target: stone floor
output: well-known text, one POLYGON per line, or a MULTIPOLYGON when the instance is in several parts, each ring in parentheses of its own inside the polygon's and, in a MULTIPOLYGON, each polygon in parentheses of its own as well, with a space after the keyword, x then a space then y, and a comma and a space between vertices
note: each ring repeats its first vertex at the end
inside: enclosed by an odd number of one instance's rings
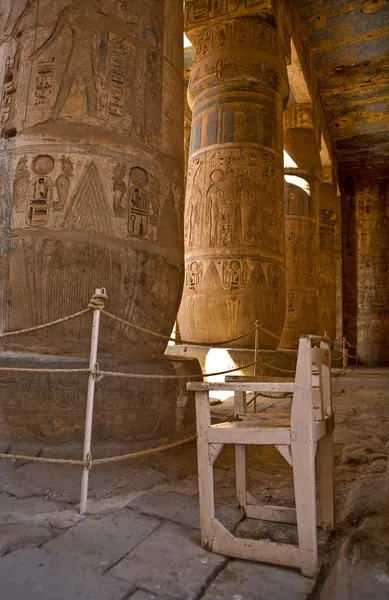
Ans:
MULTIPOLYGON (((389 370, 352 372, 334 379, 334 403, 337 419, 336 436, 337 532, 330 538, 321 534, 319 540, 321 570, 317 580, 308 580, 295 571, 245 561, 233 560, 207 552, 200 546, 195 444, 189 445, 145 458, 98 467, 91 472, 88 517, 80 518, 77 512, 81 471, 75 467, 0 461, 0 600, 198 600, 300 600, 317 598, 323 600, 389 599, 389 528, 385 479, 389 436, 389 370)), ((218 517, 231 531, 289 542, 296 542, 295 527, 243 520, 234 505, 234 460, 232 448, 226 447, 217 460, 215 472, 215 493, 218 517)), ((293 489, 290 468, 275 449, 264 447, 250 449, 249 475, 252 494, 264 502, 293 504, 293 489)), ((63 448, 4 441, 0 443, 1 451, 48 456, 79 457, 81 448, 74 446, 63 448)), ((213 407, 214 420, 225 418, 231 411, 231 400, 213 407)), ((118 445, 95 449, 94 456, 124 451, 118 445)), ((256 410, 273 410, 274 400, 262 399, 256 410)), ((277 410, 288 402, 277 400, 277 410)))

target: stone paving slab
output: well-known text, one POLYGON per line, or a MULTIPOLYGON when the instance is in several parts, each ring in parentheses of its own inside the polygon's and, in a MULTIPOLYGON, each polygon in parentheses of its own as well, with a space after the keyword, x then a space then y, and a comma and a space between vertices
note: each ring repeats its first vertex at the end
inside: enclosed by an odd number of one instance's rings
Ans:
MULTIPOLYGON (((199 502, 198 496, 190 496, 183 494, 172 492, 165 492, 158 491, 154 492, 146 492, 129 504, 130 509, 137 509, 143 513, 153 515, 195 528, 199 529, 200 525, 199 502)), ((242 517, 241 512, 233 506, 221 505, 216 507, 216 515, 227 529, 232 530, 242 517)))
POLYGON ((204 595, 202 600, 305 600, 312 591, 315 581, 306 578, 297 572, 287 569, 246 561, 235 560, 228 563, 211 584, 204 595))
POLYGON ((166 596, 158 596, 153 593, 146 590, 138 589, 130 598, 129 600, 171 600, 166 596))
MULTIPOLYGON (((77 504, 80 499, 81 471, 73 466, 65 465, 31 463, 23 466, 9 473, 0 479, 0 492, 7 492, 19 498, 26 498, 30 496, 44 496, 53 501, 57 501, 77 504)), ((166 478, 164 474, 153 468, 139 468, 127 463, 119 463, 111 465, 104 465, 92 470, 89 482, 89 498, 105 498, 121 493, 143 491, 166 482, 166 478)), ((4 460, 0 462, 12 462, 4 460)))
POLYGON ((126 600, 134 588, 127 582, 119 580, 107 575, 102 576, 91 570, 58 556, 52 555, 41 549, 22 549, 8 555, 0 560, 0 600, 126 600))
POLYGON ((20 524, 9 524, 0 526, 0 556, 18 549, 24 547, 38 546, 49 540, 54 534, 53 529, 41 525, 18 523, 20 524))
POLYGON ((115 576, 127 580, 156 594, 179 600, 195 600, 208 579, 226 562, 226 558, 206 551, 201 547, 199 530, 173 523, 165 523, 138 546, 110 572, 115 576))
POLYGON ((97 569, 104 569, 108 568, 122 557, 132 550, 162 523, 155 518, 141 515, 126 509, 122 509, 99 517, 89 517, 63 534, 49 541, 44 547, 46 551, 60 555, 97 569))

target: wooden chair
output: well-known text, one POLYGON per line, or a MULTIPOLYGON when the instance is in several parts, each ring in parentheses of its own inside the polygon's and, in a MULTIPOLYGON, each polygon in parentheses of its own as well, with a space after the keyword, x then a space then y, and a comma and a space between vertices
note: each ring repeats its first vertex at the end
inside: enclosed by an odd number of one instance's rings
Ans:
POLYGON ((329 343, 325 339, 314 336, 300 337, 295 380, 262 381, 258 378, 242 382, 237 377, 223 383, 188 383, 188 389, 195 391, 196 399, 198 466, 201 530, 202 545, 211 551, 228 556, 299 568, 305 576, 314 577, 318 567, 317 548, 316 463, 318 474, 318 493, 320 512, 320 523, 323 529, 334 530, 334 518, 333 432, 334 428, 331 393, 331 352, 329 343), (234 444, 236 463, 236 487, 238 503, 247 517, 277 522, 297 524, 298 534, 298 546, 267 541, 234 537, 215 516, 213 477, 213 465, 224 444, 234 444), (259 505, 247 489, 247 448, 249 444, 260 445, 274 445, 292 466, 295 492, 295 508, 259 505), (293 392, 291 414, 272 416, 268 414, 248 414, 246 407, 246 392, 293 392), (236 421, 211 425, 209 390, 234 391, 236 421))

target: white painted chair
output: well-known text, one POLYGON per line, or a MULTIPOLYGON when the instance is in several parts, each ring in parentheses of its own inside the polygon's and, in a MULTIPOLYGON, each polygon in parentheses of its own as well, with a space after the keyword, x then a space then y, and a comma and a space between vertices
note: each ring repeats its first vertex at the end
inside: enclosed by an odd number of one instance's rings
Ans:
POLYGON ((307 577, 314 577, 318 568, 317 545, 317 524, 327 530, 334 530, 334 518, 333 431, 334 427, 331 393, 331 351, 329 343, 325 339, 314 336, 300 337, 295 380, 271 381, 253 377, 250 381, 239 382, 239 377, 231 377, 225 383, 188 383, 188 389, 196 392, 198 469, 202 544, 209 550, 222 555, 298 568, 307 577), (237 501, 247 517, 277 522, 297 524, 298 534, 298 546, 267 541, 234 537, 215 516, 213 477, 213 465, 224 444, 235 444, 237 501), (259 505, 247 489, 247 445, 274 445, 292 466, 293 472, 296 508, 291 508, 259 505), (246 392, 293 392, 291 415, 248 414, 246 408, 246 392), (235 421, 211 425, 209 390, 233 391, 235 395, 235 421), (316 475, 315 462, 318 473, 319 520, 317 516, 316 495, 316 475))

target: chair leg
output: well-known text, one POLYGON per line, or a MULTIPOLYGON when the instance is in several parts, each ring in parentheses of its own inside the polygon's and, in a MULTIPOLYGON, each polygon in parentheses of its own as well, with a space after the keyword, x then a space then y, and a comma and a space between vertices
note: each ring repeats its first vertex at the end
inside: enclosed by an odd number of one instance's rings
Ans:
MULTIPOLYGON (((247 497, 247 445, 237 444, 235 446, 235 459, 236 481, 236 490, 238 506, 246 513, 247 497)), ((235 392, 234 404, 235 406, 235 413, 247 413, 246 400, 246 392, 235 392)))
POLYGON ((301 568, 303 575, 310 577, 315 576, 318 564, 317 551, 317 531, 316 502, 315 467, 314 445, 298 440, 294 442, 292 437, 292 451, 293 471, 296 511, 301 568))
POLYGON ((247 445, 235 444, 235 458, 236 480, 236 490, 238 506, 246 513, 247 497, 247 445))
POLYGON ((333 452, 333 433, 326 435, 318 441, 317 452, 316 456, 318 475, 318 491, 321 519, 321 525, 324 530, 333 531, 335 526, 335 512, 334 489, 334 475, 333 452))
POLYGON ((208 429, 211 425, 210 416, 210 411, 209 392, 202 392, 196 391, 196 398, 197 445, 198 471, 199 494, 200 514, 200 525, 202 544, 205 548, 211 550, 213 537, 212 528, 212 522, 215 517, 214 496, 213 467, 209 460, 208 429))

